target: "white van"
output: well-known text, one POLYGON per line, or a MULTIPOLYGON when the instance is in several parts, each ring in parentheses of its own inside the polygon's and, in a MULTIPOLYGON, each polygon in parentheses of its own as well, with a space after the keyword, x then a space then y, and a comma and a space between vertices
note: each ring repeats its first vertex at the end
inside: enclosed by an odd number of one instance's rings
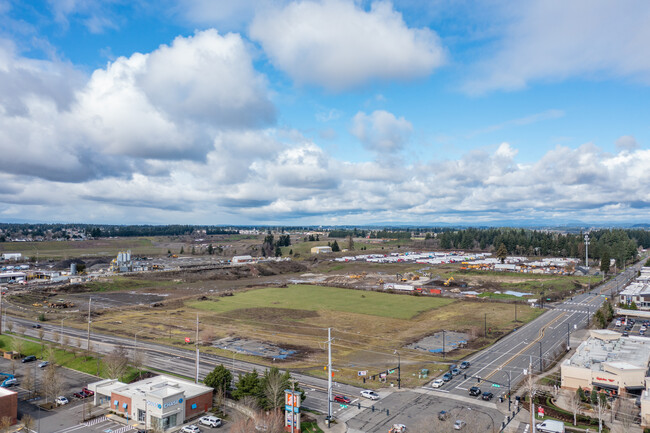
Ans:
POLYGON ((538 425, 537 423, 536 427, 537 431, 541 432, 550 433, 565 433, 565 426, 563 422, 555 420, 547 420, 538 425))

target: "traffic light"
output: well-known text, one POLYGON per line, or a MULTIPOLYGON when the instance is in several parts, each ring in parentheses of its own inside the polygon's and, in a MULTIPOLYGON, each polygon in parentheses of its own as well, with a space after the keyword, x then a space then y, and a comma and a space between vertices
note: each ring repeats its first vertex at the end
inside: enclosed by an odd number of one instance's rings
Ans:
POLYGON ((386 411, 387 416, 389 416, 389 411, 387 408, 386 411))
POLYGON ((467 379, 467 375, 468 374, 464 373, 464 379, 467 379))
POLYGON ((358 408, 360 411, 361 407, 361 404, 359 403, 357 403, 358 408))
POLYGON ((477 378, 478 383, 480 384, 481 382, 481 378, 477 378))
POLYGON ((373 404, 371 407, 371 411, 374 412, 375 411, 375 407, 373 404))

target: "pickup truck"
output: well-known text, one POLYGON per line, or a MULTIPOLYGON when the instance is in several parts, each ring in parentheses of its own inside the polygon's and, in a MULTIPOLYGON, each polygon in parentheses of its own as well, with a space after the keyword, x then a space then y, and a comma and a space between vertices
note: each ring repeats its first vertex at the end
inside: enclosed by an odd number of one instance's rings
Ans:
POLYGON ((565 433, 565 426, 563 422, 554 420, 546 420, 540 424, 537 424, 536 427, 537 431, 547 433, 565 433))

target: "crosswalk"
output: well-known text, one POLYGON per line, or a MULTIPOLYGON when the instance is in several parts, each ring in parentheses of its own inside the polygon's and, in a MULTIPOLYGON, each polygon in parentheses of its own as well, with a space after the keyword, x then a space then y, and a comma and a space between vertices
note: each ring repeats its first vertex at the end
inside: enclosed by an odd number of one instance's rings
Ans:
POLYGON ((86 426, 91 426, 107 420, 106 416, 102 416, 89 421, 88 421, 83 424, 86 426))

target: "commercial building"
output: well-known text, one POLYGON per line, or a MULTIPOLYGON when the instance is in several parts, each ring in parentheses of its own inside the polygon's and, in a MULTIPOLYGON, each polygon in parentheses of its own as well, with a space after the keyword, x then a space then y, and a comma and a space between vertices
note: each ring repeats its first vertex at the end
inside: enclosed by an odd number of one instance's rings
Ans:
POLYGON ((113 412, 120 414, 129 419, 137 420, 145 428, 160 428, 166 430, 180 425, 207 412, 212 406, 213 388, 165 375, 160 375, 129 384, 125 384, 113 379, 108 379, 89 384, 88 388, 95 392, 94 397, 94 405, 103 405, 113 412))
POLYGON ((633 336, 623 337, 620 333, 609 330, 591 330, 590 338, 582 343, 571 358, 564 361, 561 366, 561 378, 562 388, 574 390, 580 387, 591 390, 600 391, 605 391, 614 395, 621 394, 639 394, 646 389, 645 385, 648 366, 650 359, 650 338, 633 336))
POLYGON ((1 272, 0 275, 0 283, 8 283, 25 281, 27 276, 27 274, 23 272, 1 272))
POLYGON ((332 248, 329 246, 317 246, 311 248, 311 253, 313 254, 330 253, 332 252, 332 248))
POLYGON ((638 277, 623 290, 619 294, 619 300, 621 303, 629 305, 635 302, 637 308, 646 310, 650 309, 650 267, 643 267, 638 277))
POLYGON ((248 255, 243 255, 241 256, 234 256, 231 261, 231 264, 240 264, 251 263, 255 260, 252 256, 248 255))
POLYGON ((7 261, 11 260, 16 261, 22 260, 22 254, 20 253, 2 253, 0 257, 2 260, 7 261))
POLYGON ((11 418, 11 425, 15 424, 17 420, 17 393, 8 389, 0 387, 0 419, 7 417, 11 418))

